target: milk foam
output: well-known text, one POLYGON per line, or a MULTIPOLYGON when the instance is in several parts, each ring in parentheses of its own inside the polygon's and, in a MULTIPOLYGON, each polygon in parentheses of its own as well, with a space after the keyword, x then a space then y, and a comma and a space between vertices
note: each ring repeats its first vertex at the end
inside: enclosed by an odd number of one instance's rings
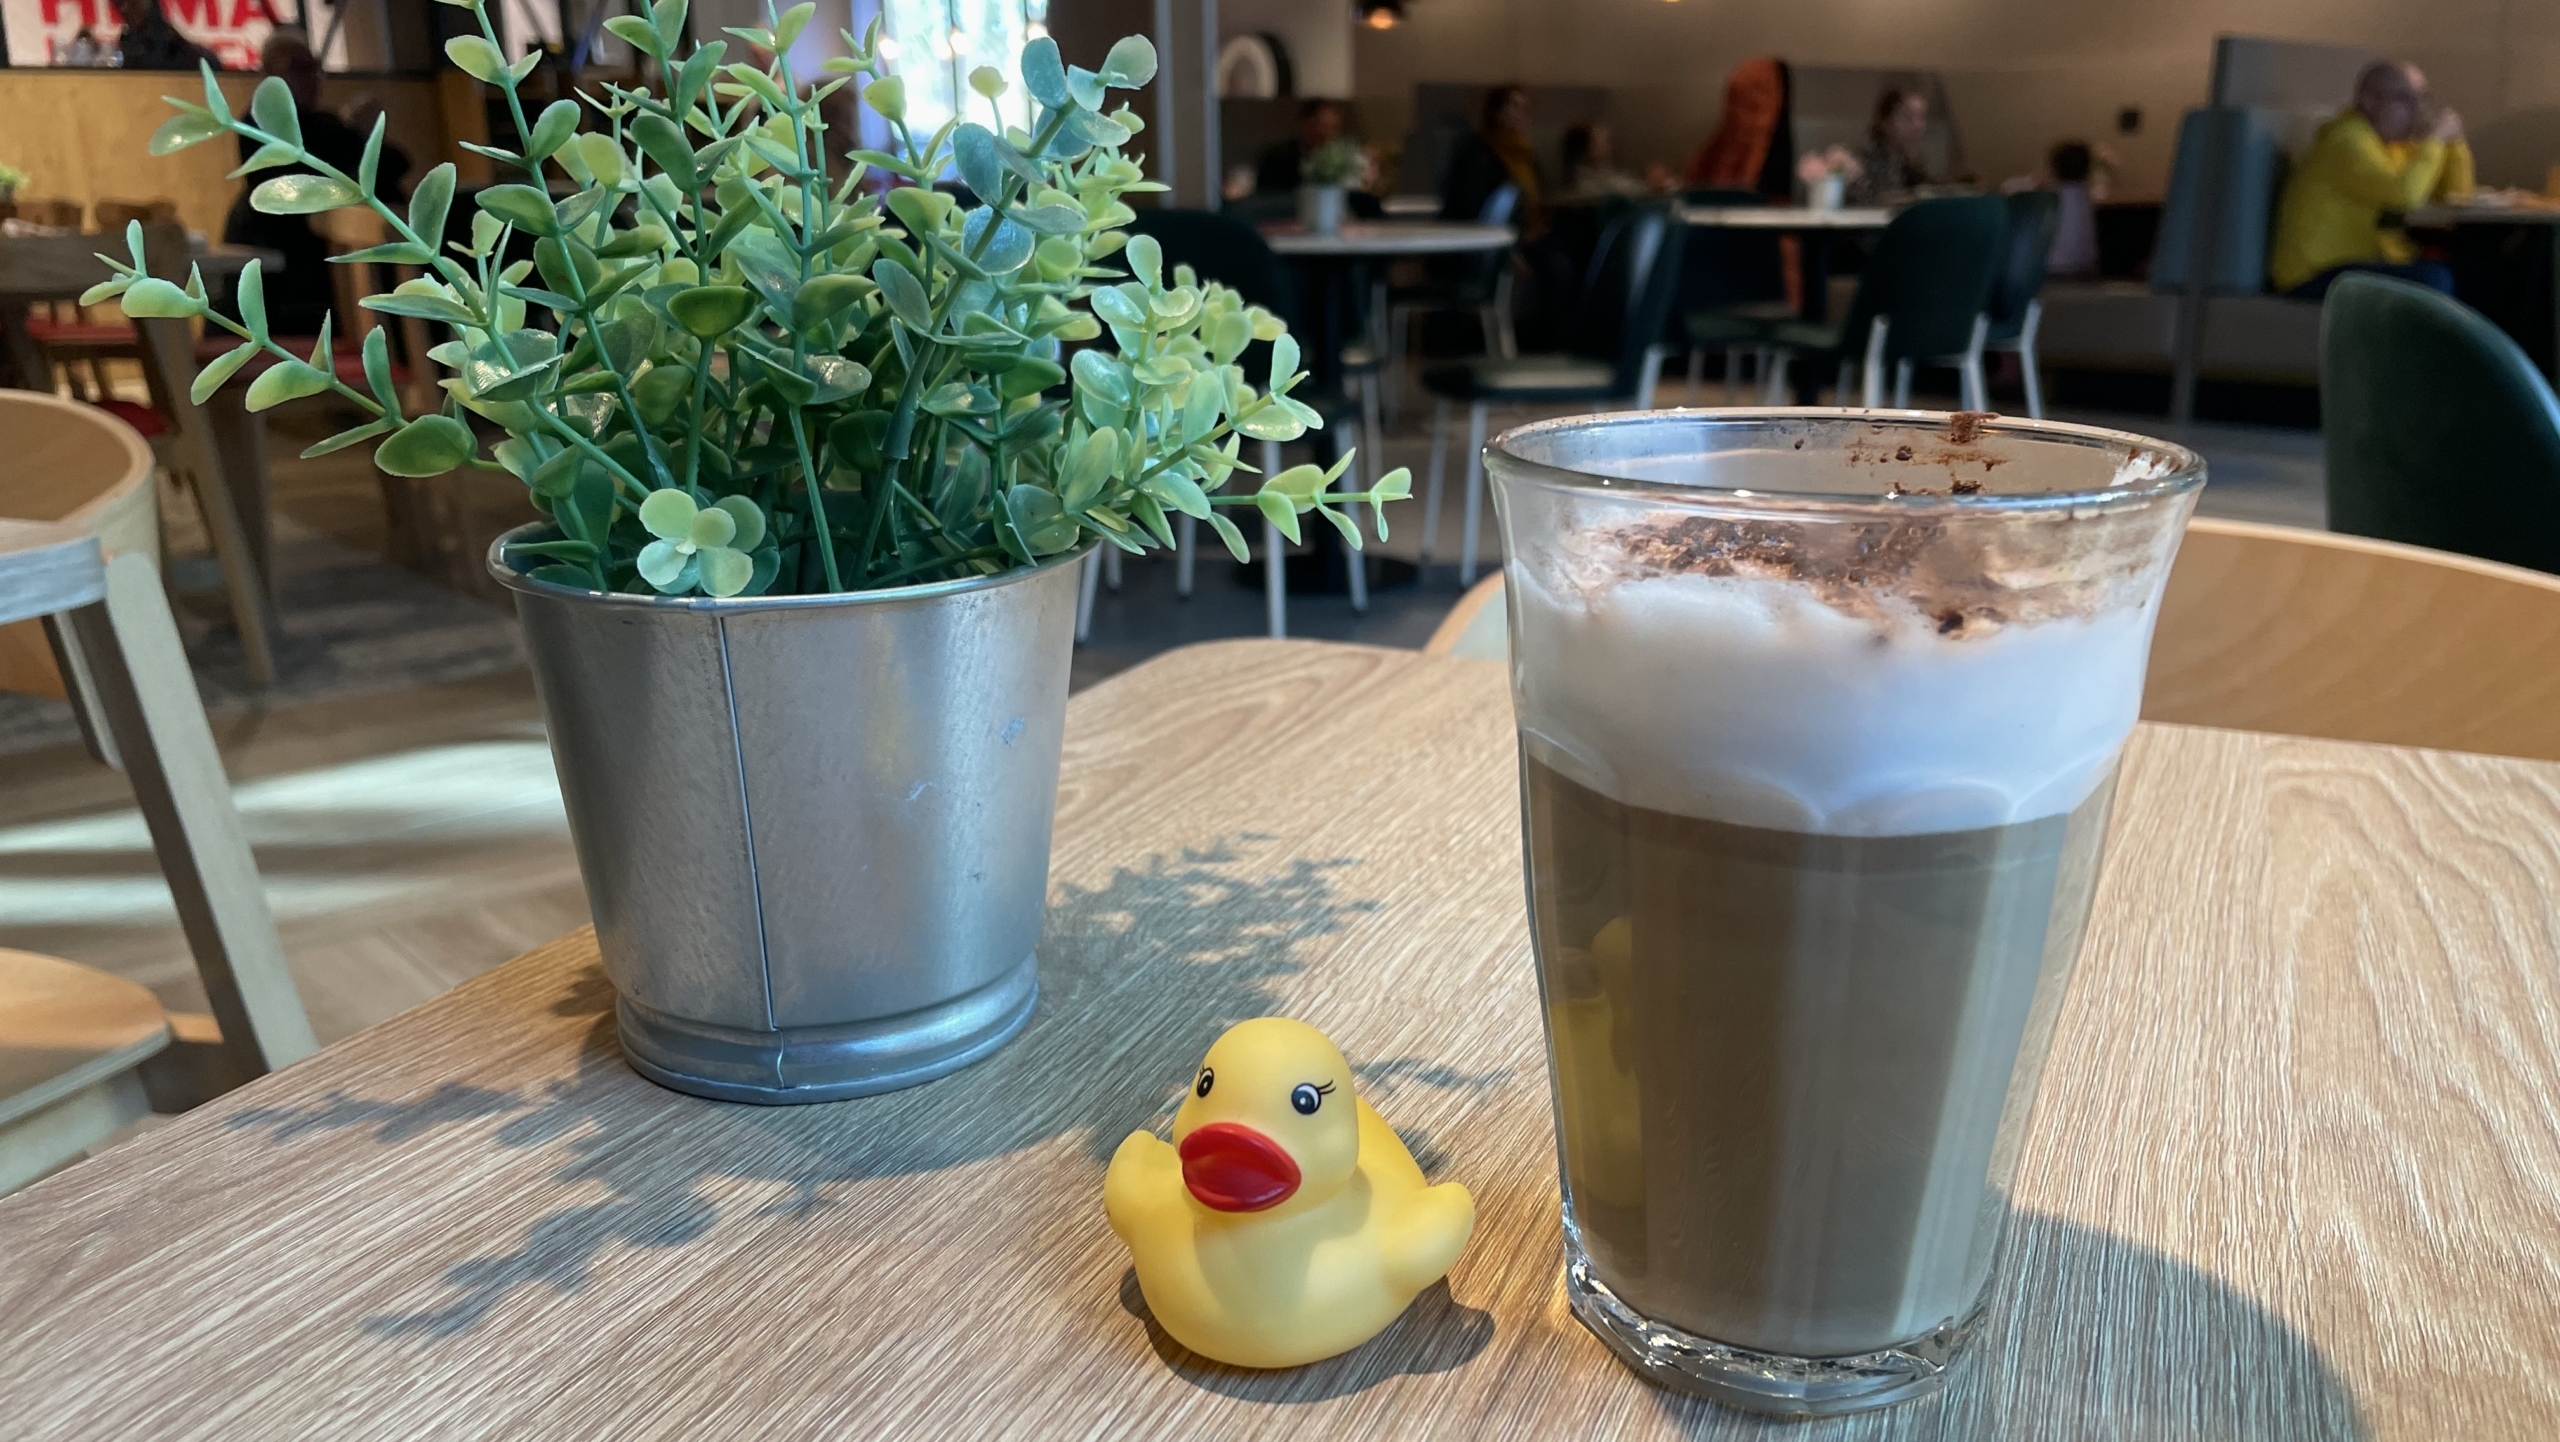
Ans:
POLYGON ((1742 825, 1845 836, 1901 835, 1996 826, 2070 812, 2103 781, 2136 719, 2157 601, 2001 627, 1992 633, 1944 637, 1917 609, 1883 618, 1852 616, 1823 603, 1803 581, 1747 575, 1650 574, 1569 590, 1513 568, 1518 722, 1539 760, 1624 803, 1742 825))

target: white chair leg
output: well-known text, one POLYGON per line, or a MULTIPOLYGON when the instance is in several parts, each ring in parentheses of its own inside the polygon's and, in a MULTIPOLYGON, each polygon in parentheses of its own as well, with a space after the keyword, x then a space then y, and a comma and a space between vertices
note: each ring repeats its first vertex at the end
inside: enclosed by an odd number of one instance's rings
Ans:
MULTIPOLYGON (((1729 405, 1736 404, 1736 396, 1741 393, 1738 388, 1741 374, 1741 361, 1744 351, 1743 347, 1730 345, 1725 348, 1723 387, 1725 403, 1729 405)), ((1765 372, 1765 362, 1760 369, 1765 372)))
POLYGON ((2017 344, 2026 403, 2029 417, 2040 420, 2044 418, 2044 404, 2036 351, 2036 343, 2041 317, 2041 300, 2031 300, 2027 306, 2017 344))
POLYGON ((1123 575, 1122 571, 1123 554, 1117 547, 1105 546, 1101 552, 1103 567, 1103 582, 1115 593, 1122 589, 1123 575))
MULTIPOLYGON (((1356 489, 1371 489, 1384 471, 1383 434, 1376 372, 1363 374, 1360 382, 1363 440, 1363 455, 1348 474, 1356 489)), ((1365 613, 1369 606, 1365 551, 1349 550, 1346 557, 1351 602, 1355 612, 1365 613)), ((1355 507, 1351 514, 1356 528, 1359 518, 1355 507)))
MULTIPOLYGON (((1276 526, 1265 520, 1266 559, 1266 604, 1270 636, 1276 640, 1286 636, 1286 572, 1282 538, 1276 526)), ((1265 440, 1260 446, 1259 461, 1263 479, 1278 474, 1282 467, 1283 457, 1281 443, 1265 440)))
POLYGON ((1984 412, 1989 409, 1989 402, 1984 357, 1988 328, 1988 315, 1978 314, 1974 322, 1968 346, 1959 363, 1963 409, 1984 412))
POLYGON ((1419 563, 1426 566, 1432 562, 1439 533, 1445 470, 1445 459, 1450 403, 1446 398, 1436 399, 1431 437, 1431 457, 1425 489, 1423 528, 1419 551, 1419 563))
POLYGON ((1482 454, 1487 417, 1487 404, 1479 399, 1470 406, 1467 467, 1465 479, 1464 530, 1461 553, 1460 582, 1462 587, 1473 585, 1478 557, 1483 483, 1482 454))
POLYGON ((1516 359, 1518 352, 1514 327, 1514 288, 1512 271, 1507 263, 1497 277, 1493 303, 1497 327, 1498 355, 1504 359, 1516 359))
POLYGON ((1080 644, 1089 640, 1101 570, 1101 558, 1098 552, 1089 555, 1083 565, 1079 585, 1079 597, 1077 609, 1076 638, 1080 644))
POLYGON ((1265 544, 1266 584, 1266 608, 1269 637, 1280 640, 1286 636, 1286 609, 1285 556, 1282 536, 1276 525, 1266 518, 1263 523, 1265 544))
POLYGON ((1385 366, 1386 391, 1384 408, 1388 425, 1394 426, 1400 423, 1402 403, 1408 383, 1408 348, 1410 307, 1391 307, 1389 311, 1387 344, 1382 354, 1385 366))
POLYGON ((1893 406, 1898 409, 1909 409, 1910 399, 1914 368, 1914 361, 1906 356, 1897 362, 1895 368, 1894 395, 1893 406))
POLYGON ((1791 357, 1785 350, 1773 351, 1771 361, 1762 369, 1762 406, 1773 407, 1782 405, 1791 357))
POLYGON ((1889 331, 1887 318, 1877 315, 1871 324, 1865 359, 1862 404, 1869 409, 1881 408, 1884 380, 1883 367, 1889 331))
POLYGON ((1835 379, 1834 404, 1843 407, 1847 406, 1851 388, 1854 368, 1852 362, 1844 357, 1840 362, 1835 379))
POLYGON ((1176 587, 1178 596, 1187 599, 1193 594, 1196 568, 1198 521, 1187 513, 1175 517, 1176 539, 1176 587))
POLYGON ((1646 347, 1634 398, 1634 408, 1638 410, 1651 410, 1655 406, 1660 374, 1665 356, 1663 347, 1659 344, 1646 347))
POLYGON ((1693 345, 1689 349, 1687 359, 1686 389, 1683 405, 1694 408, 1699 402, 1702 385, 1705 352, 1703 347, 1693 345))

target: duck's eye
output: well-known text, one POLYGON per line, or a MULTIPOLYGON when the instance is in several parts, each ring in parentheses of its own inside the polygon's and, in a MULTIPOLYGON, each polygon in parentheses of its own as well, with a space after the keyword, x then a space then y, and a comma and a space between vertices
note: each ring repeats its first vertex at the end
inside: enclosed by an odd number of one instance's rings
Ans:
POLYGON ((1214 1084, 1214 1070, 1204 1067, 1199 1073, 1195 1086, 1195 1095, 1204 1098, 1210 1094, 1214 1084))
POLYGON ((1330 1084, 1319 1086, 1313 1084, 1301 1083, 1294 1088, 1291 1094, 1292 1107, 1300 1114, 1311 1115, 1319 1110, 1324 1096, 1334 1090, 1330 1084))

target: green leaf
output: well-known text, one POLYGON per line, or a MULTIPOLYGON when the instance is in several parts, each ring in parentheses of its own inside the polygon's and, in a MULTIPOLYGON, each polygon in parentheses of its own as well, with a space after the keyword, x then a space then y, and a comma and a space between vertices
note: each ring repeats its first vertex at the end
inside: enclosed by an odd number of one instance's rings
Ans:
POLYGON ((250 107, 252 120, 258 128, 289 146, 299 146, 302 140, 296 104, 290 88, 280 76, 270 75, 259 82, 253 93, 250 107))
POLYGON ((773 44, 770 48, 778 52, 788 51, 818 7, 810 0, 804 0, 784 12, 773 27, 773 44))
POLYGON ((1093 313, 1105 322, 1126 328, 1143 330, 1149 326, 1151 318, 1147 308, 1120 288, 1103 288, 1095 291, 1088 301, 1093 313))
POLYGON ((634 48, 654 58, 664 59, 665 51, 652 28, 644 18, 632 15, 616 15, 606 19, 603 23, 606 30, 634 48))
POLYGON ((973 123, 960 125, 952 135, 952 150, 957 168, 963 181, 982 203, 993 205, 999 200, 1005 171, 997 152, 994 134, 982 126, 973 123))
POLYGON ((550 237, 557 234, 557 227, 548 196, 543 192, 523 183, 492 186, 480 192, 475 200, 479 209, 535 236, 550 237))
POLYGON ((602 269, 593 252, 581 242, 571 238, 544 237, 534 244, 534 265, 547 285, 555 292, 567 295, 589 292, 602 281, 602 269))
MULTIPOLYGON (((563 564, 550 564, 537 567, 529 573, 531 579, 569 589, 601 594, 591 573, 579 567, 563 564)), ((439 3, 467 3, 467 0, 439 0, 439 3)))
POLYGON ((672 540, 661 538, 643 547, 636 559, 636 568, 641 577, 662 593, 675 594, 691 588, 695 574, 695 559, 672 540))
POLYGON ((290 400, 311 396, 328 389, 331 376, 301 361, 283 360, 263 371, 250 382, 245 399, 246 410, 261 412, 290 400))
POLYGON ((591 542, 565 539, 550 541, 515 543, 508 548, 511 556, 518 554, 538 556, 583 565, 590 563, 601 554, 600 549, 591 542))
POLYGON ((1030 262, 1036 239, 1027 228, 999 216, 993 210, 981 208, 970 212, 963 229, 963 248, 970 253, 978 266, 991 276, 1008 275, 1030 262))
POLYGON ((590 464, 581 452, 571 449, 557 453, 536 466, 526 483, 535 494, 555 499, 570 496, 575 489, 582 469, 590 464))
POLYGON ((1302 464, 1284 470, 1265 479, 1261 490, 1277 493, 1299 502, 1309 502, 1316 493, 1324 489, 1331 481, 1322 468, 1311 464, 1302 464))
POLYGON ((999 382, 999 394, 1008 401, 1039 393, 1066 380, 1066 371, 1053 362, 1037 357, 1022 357, 1004 373, 999 382))
POLYGON ((488 84, 501 84, 500 77, 508 73, 506 61, 495 45, 480 35, 465 34, 449 38, 444 47, 449 59, 460 69, 476 80, 488 84))
POLYGON ((136 281, 137 277, 120 275, 97 283, 81 293, 78 303, 83 306, 97 305, 123 295, 136 281))
POLYGON ((840 356, 811 356, 805 364, 805 374, 815 385, 814 391, 803 404, 825 405, 857 396, 869 388, 872 380, 871 372, 861 364, 840 356))
POLYGON ((632 383, 633 397, 643 423, 654 428, 663 425, 691 396, 695 374, 688 365, 655 365, 632 383))
POLYGON ((735 524, 735 532, 729 544, 739 551, 752 551, 763 542, 768 529, 765 517, 754 501, 746 496, 731 495, 714 502, 716 508, 728 513, 735 524))
POLYGON ((447 415, 433 414, 415 418, 385 440, 375 451, 375 465, 387 474, 406 477, 427 477, 445 473, 467 462, 476 450, 476 440, 466 423, 447 415))
POLYGON ((1059 47, 1053 38, 1043 36, 1025 47, 1020 58, 1021 73, 1026 92, 1046 106, 1059 109, 1069 103, 1067 79, 1059 47))
POLYGON ((1037 484, 1018 484, 1004 492, 1007 513, 1023 543, 1035 557, 1060 553, 1073 548, 1081 535, 1081 528, 1075 520, 1065 514, 1065 508, 1056 494, 1037 484))
POLYGON ((136 318, 192 318, 203 313, 206 307, 204 302, 190 295, 176 284, 163 279, 148 277, 134 283, 119 299, 125 316, 136 318))
POLYGON ((245 342, 208 363, 199 370, 190 388, 190 396, 195 405, 202 406, 252 358, 260 352, 260 346, 245 342))
POLYGON ((670 238, 665 228, 656 224, 644 222, 629 230, 613 232, 606 244, 593 253, 606 258, 624 258, 640 255, 655 255, 666 246, 670 238))
POLYGON ((374 126, 367 139, 359 161, 356 183, 358 189, 368 196, 376 194, 380 153, 386 131, 388 117, 386 112, 377 114, 374 126))
POLYGON ((599 187, 617 186, 626 173, 626 157, 620 146, 611 135, 589 132, 574 136, 570 144, 599 187))
POLYGON ((860 91, 862 100, 881 116, 893 122, 902 122, 905 115, 905 88, 902 78, 890 75, 872 81, 860 91))
POLYGON ((1296 509, 1285 495, 1266 489, 1255 493, 1254 500, 1257 508, 1268 522, 1279 530, 1288 541, 1294 544, 1300 541, 1301 536, 1296 509))
POLYGON ((386 328, 376 326, 367 332, 362 347, 363 365, 368 384, 375 397, 395 420, 399 414, 398 399, 388 358, 386 328))
POLYGON ((335 434, 304 449, 300 454, 301 459, 309 459, 328 454, 396 430, 401 423, 387 416, 335 434))
POLYGON ((236 282, 235 295, 238 314, 252 341, 263 342, 268 338, 269 328, 264 299, 263 268, 261 260, 252 257, 245 265, 236 282))
POLYGON ((1001 72, 991 66, 980 66, 973 69, 968 76, 968 83, 971 89, 984 98, 991 101, 998 99, 1008 87, 1001 72))
POLYGON ((155 130, 148 143, 149 153, 154 156, 164 156, 199 144, 225 133, 229 128, 214 116, 198 113, 181 113, 170 117, 155 130))
POLYGON ((741 551, 725 546, 700 548, 697 555, 700 586, 706 594, 716 597, 733 596, 744 590, 752 577, 754 568, 752 560, 741 551))
POLYGON ((525 145, 524 154, 528 161, 538 161, 550 157, 576 132, 580 118, 580 106, 576 100, 562 99, 553 102, 543 110, 534 125, 525 145))
POLYGON ((434 320, 457 325, 480 325, 483 319, 464 304, 448 295, 439 283, 421 278, 407 282, 386 295, 364 297, 358 302, 362 307, 383 314, 434 320))
POLYGON ((527 365, 492 382, 479 386, 474 393, 475 398, 483 401, 502 402, 527 400, 539 392, 562 361, 562 357, 554 356, 527 365))
POLYGON ((660 55, 672 55, 683 34, 688 9, 687 0, 654 0, 651 10, 651 24, 660 43, 660 55))
POLYGON ((1212 510, 1204 517, 1237 561, 1247 563, 1252 561, 1253 557, 1240 531, 1223 513, 1212 510))
POLYGON ((643 113, 632 122, 631 133, 645 155, 659 166, 684 192, 699 190, 700 182, 693 149, 676 123, 653 113, 643 113))
POLYGON ((700 339, 713 339, 730 331, 748 319, 756 310, 756 299, 753 292, 742 286, 712 285, 689 288, 669 297, 666 303, 669 314, 686 332, 700 339))
POLYGON ((664 488, 652 491, 638 509, 638 517, 643 527, 653 536, 670 541, 684 541, 690 538, 693 524, 701 508, 692 496, 682 489, 664 488))
POLYGON ((1151 83, 1157 73, 1158 57, 1152 44, 1145 36, 1131 35, 1122 38, 1112 46, 1105 59, 1100 74, 1111 86, 1122 89, 1139 89, 1151 83))
POLYGON ((263 182, 251 193, 250 202, 253 209, 266 214, 308 214, 325 212, 356 203, 363 198, 352 186, 340 180, 315 174, 296 174, 276 177, 263 182))
POLYGON ((1107 102, 1106 88, 1101 76, 1080 67, 1069 67, 1067 71, 1067 88, 1071 98, 1082 110, 1098 112, 1107 102))
POLYGON ((425 246, 403 241, 394 241, 356 251, 327 256, 330 263, 345 264, 377 263, 395 265, 424 266, 432 264, 435 256, 425 246))
POLYGON ((406 217, 410 228, 426 246, 440 248, 456 180, 455 166, 450 162, 443 162, 430 169, 419 181, 412 192, 406 217))
POLYGON ((1072 206, 1050 204, 1012 210, 1009 217, 1037 233, 1048 235, 1080 235, 1086 228, 1087 218, 1082 211, 1072 206))
POLYGON ((1351 550, 1356 552, 1363 549, 1363 537, 1356 520, 1330 508, 1318 506, 1314 511, 1335 527, 1351 550))
POLYGON ((793 298, 791 310, 794 326, 804 331, 829 321, 875 291, 878 286, 863 276, 839 272, 817 276, 798 288, 793 298))
POLYGON ((302 162, 306 157, 299 147, 269 141, 227 174, 225 178, 236 178, 258 171, 302 162))
POLYGON ((655 314, 645 308, 637 308, 602 328, 598 335, 599 345, 611 369, 626 376, 635 371, 657 341, 659 332, 655 314))
POLYGON ((209 60, 202 60, 199 65, 208 113, 227 122, 233 117, 217 75, 217 67, 209 60))
POLYGON ((885 256, 874 262, 871 279, 878 285, 891 313, 898 321, 919 334, 930 334, 933 328, 930 302, 923 285, 907 268, 885 256))

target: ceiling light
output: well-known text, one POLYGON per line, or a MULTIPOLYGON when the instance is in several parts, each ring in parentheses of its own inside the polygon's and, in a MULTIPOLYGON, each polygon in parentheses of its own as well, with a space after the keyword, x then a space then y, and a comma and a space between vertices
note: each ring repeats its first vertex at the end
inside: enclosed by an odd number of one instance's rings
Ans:
POLYGON ((1403 18, 1404 0, 1360 0, 1360 21, 1369 28, 1382 31, 1395 28, 1403 18))

